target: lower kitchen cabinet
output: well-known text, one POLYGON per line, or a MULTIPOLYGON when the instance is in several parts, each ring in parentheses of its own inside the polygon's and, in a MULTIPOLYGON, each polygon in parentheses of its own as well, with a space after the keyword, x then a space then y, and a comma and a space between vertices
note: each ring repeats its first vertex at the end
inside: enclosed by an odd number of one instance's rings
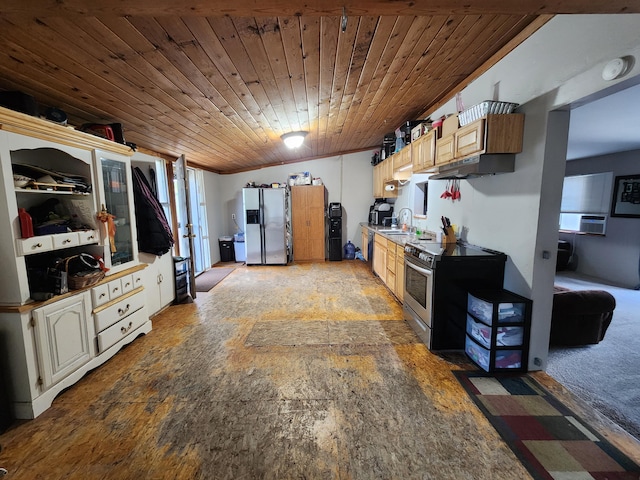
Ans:
POLYGON ((368 244, 369 240, 368 231, 366 228, 362 228, 361 246, 361 252, 366 262, 367 261, 369 260, 368 253, 369 249, 368 248, 368 244))
POLYGON ((387 239, 381 235, 375 233, 374 240, 373 269, 374 273, 377 274, 386 284, 387 268, 387 239))
POLYGON ((385 282, 388 288, 396 295, 396 244, 387 240, 387 273, 385 282))
POLYGON ((88 362, 95 356, 94 333, 93 323, 90 318, 91 312, 91 298, 87 291, 36 309, 32 311, 33 324, 37 349, 39 353, 38 357, 42 386, 46 389, 58 382, 72 372, 88 362))
POLYGON ((396 244, 396 296, 402 303, 404 300, 404 286, 405 282, 404 273, 404 245, 400 244, 396 244))
MULTIPOLYGON (((404 297, 404 244, 395 242, 379 234, 375 234, 373 248, 373 272, 380 277, 391 292, 402 302, 404 297)), ((363 245, 368 245, 368 230, 363 227, 363 235, 362 239, 363 245)))

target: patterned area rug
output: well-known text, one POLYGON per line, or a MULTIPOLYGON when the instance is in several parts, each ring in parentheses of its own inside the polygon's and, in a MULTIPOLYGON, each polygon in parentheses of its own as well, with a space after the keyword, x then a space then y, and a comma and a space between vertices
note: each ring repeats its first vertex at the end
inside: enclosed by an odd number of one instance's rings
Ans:
POLYGON ((618 480, 638 480, 640 476, 640 467, 609 443, 529 376, 498 375, 491 376, 481 372, 453 371, 455 376, 483 413, 535 479, 564 480, 603 479, 618 480))

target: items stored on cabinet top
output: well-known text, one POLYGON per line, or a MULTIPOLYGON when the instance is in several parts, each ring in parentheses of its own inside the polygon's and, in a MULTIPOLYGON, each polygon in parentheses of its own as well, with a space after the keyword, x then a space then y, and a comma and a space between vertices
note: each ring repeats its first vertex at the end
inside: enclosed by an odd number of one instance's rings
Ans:
MULTIPOLYGON (((34 97, 23 92, 17 91, 0 91, 0 106, 22 113, 36 117, 39 117, 61 125, 67 125, 67 114, 62 110, 54 106, 39 105, 34 97)), ((108 140, 128 146, 136 151, 137 146, 130 142, 125 142, 123 131, 123 127, 121 123, 108 123, 104 124, 92 123, 86 123, 79 127, 78 130, 95 135, 108 140)))

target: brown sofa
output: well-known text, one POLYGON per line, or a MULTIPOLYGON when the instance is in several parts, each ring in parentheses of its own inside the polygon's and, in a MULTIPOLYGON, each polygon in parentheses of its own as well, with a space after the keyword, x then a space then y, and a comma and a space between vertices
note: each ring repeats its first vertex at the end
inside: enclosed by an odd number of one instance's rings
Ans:
POLYGON ((570 346, 596 344, 602 340, 611 322, 616 304, 615 299, 610 293, 602 290, 572 290, 561 287, 555 286, 554 293, 551 326, 550 344, 570 346))

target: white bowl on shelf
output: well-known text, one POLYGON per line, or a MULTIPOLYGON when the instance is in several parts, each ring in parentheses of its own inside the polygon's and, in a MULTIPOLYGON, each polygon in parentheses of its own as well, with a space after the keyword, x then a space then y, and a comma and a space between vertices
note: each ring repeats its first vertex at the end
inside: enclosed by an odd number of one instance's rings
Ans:
POLYGON ((33 181, 33 179, 29 177, 14 174, 13 177, 14 187, 17 188, 22 188, 29 184, 29 183, 33 181))

